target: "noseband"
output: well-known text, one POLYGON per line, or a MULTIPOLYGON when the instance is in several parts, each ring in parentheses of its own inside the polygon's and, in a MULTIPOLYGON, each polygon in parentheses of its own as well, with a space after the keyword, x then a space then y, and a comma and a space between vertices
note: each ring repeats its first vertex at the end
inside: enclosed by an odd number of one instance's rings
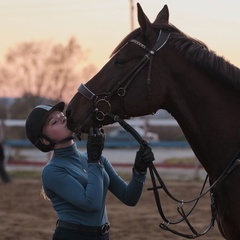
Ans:
MULTIPOLYGON (((160 30, 158 38, 155 44, 151 50, 149 49, 143 44, 137 40, 133 39, 127 43, 133 43, 147 51, 147 52, 137 65, 120 81, 115 85, 111 91, 106 93, 100 94, 96 94, 91 91, 85 84, 81 84, 78 90, 79 93, 89 100, 93 102, 93 106, 96 119, 101 122, 103 121, 106 115, 111 112, 111 108, 110 99, 112 95, 116 93, 119 97, 123 97, 126 95, 127 89, 138 73, 142 70, 145 65, 149 62, 148 74, 147 79, 147 88, 148 102, 149 112, 154 113, 152 109, 151 100, 151 91, 150 87, 151 79, 151 69, 153 56, 164 46, 170 37, 170 33, 160 30), (103 105, 105 110, 100 109, 103 105)), ((124 119, 125 118, 129 118, 126 113, 124 119)), ((126 112, 125 107, 123 103, 123 107, 126 112)))

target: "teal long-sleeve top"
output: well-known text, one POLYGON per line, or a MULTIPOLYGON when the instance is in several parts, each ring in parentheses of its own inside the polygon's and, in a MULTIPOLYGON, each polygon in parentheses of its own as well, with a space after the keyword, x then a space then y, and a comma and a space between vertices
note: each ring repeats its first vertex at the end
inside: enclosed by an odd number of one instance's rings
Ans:
POLYGON ((145 176, 137 174, 133 171, 131 180, 128 184, 119 176, 110 163, 105 157, 101 156, 102 164, 94 163, 88 163, 87 158, 87 153, 80 152, 77 148, 76 144, 71 145, 73 146, 54 150, 53 156, 44 168, 42 172, 42 180, 44 191, 51 202, 53 207, 57 213, 59 220, 90 226, 100 226, 108 221, 107 213, 105 203, 107 190, 109 190, 121 201, 125 204, 131 206, 136 205, 141 195, 145 179, 145 176))

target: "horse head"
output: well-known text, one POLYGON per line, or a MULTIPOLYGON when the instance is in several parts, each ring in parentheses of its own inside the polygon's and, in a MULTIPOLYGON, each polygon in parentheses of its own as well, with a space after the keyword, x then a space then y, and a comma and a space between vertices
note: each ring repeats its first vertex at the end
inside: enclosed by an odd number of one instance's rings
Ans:
MULTIPOLYGON (((166 91, 165 84, 161 84, 160 88, 157 82, 153 81, 155 77, 155 69, 159 66, 160 62, 164 63, 164 59, 161 60, 159 51, 165 44, 169 37, 169 33, 163 30, 164 26, 168 24, 169 12, 166 5, 161 10, 153 23, 151 23, 138 3, 138 20, 140 27, 128 34, 116 48, 113 52, 110 59, 100 71, 90 80, 85 84, 80 86, 78 91, 71 100, 67 109, 68 127, 75 132, 88 132, 90 126, 96 125, 99 126, 110 124, 115 121, 107 115, 109 112, 115 114, 124 119, 131 117, 146 115, 156 112, 163 104, 166 91), (158 66, 152 61, 158 51, 158 66)), ((167 80, 162 67, 162 71, 158 71, 158 77, 167 80)))

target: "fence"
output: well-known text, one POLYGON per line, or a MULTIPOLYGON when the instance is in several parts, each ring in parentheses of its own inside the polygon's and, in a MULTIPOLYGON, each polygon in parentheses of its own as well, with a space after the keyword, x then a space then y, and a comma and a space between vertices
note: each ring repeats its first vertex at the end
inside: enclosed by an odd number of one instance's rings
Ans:
MULTIPOLYGON (((187 141, 164 141, 161 140, 157 141, 150 141, 149 144, 153 149, 155 156, 158 160, 155 161, 155 165, 157 166, 159 171, 165 171, 168 173, 172 171, 182 171, 181 178, 184 176, 187 177, 186 172, 192 171, 192 178, 197 178, 205 173, 198 161, 195 161, 191 168, 192 169, 188 171, 182 166, 171 166, 170 168, 158 161, 160 158, 164 158, 164 154, 163 149, 159 149, 159 147, 165 148, 165 155, 167 151, 169 156, 184 157, 194 156, 194 154, 189 152, 190 151, 189 145, 187 141), (183 150, 179 150, 183 155, 178 153, 174 153, 174 151, 179 151, 175 148, 184 148, 183 150), (169 150, 166 150, 167 147, 169 150)), ((120 160, 113 160, 111 157, 117 155, 116 152, 122 152, 118 155, 123 156, 127 151, 129 156, 129 153, 131 157, 126 159, 131 159, 135 158, 131 154, 135 155, 135 152, 130 153, 131 148, 137 148, 139 145, 137 141, 108 141, 106 138, 105 146, 106 152, 109 156, 114 166, 117 167, 130 169, 129 167, 129 163, 125 163, 120 160), (119 148, 120 151, 116 150, 110 150, 113 148, 119 148), (125 148, 124 152, 120 149, 125 148)), ((147 131, 151 127, 174 127, 179 128, 178 123, 173 119, 134 119, 132 120, 126 120, 127 123, 134 127, 140 127, 147 131)), ((22 151, 24 151, 24 148, 28 148, 32 159, 33 155, 30 150, 34 148, 28 139, 13 139, 9 140, 5 140, 4 144, 7 149, 7 156, 8 158, 12 155, 20 156, 22 151)), ((2 120, 3 125, 7 128, 14 127, 25 127, 25 120, 2 120)), ((49 158, 49 154, 44 154, 39 159, 39 154, 36 161, 31 161, 32 167, 36 168, 38 165, 42 167, 49 158)), ((10 166, 27 163, 21 160, 9 161, 8 167, 10 166)), ((117 123, 110 125, 104 127, 106 132, 110 131, 114 128, 119 128, 119 126, 117 123)), ((86 147, 86 140, 81 141, 75 141, 79 147, 86 147)), ((23 167, 26 168, 27 164, 23 167)))
MULTIPOLYGON (((141 127, 146 132, 147 132, 149 128, 154 127, 179 127, 178 123, 173 119, 133 119, 129 120, 126 120, 127 123, 134 127, 141 127)), ((151 141, 150 139, 149 144, 152 147, 189 147, 189 145, 187 141, 166 141, 162 140, 156 141, 151 141)), ((124 147, 134 147, 139 146, 137 142, 133 140, 129 141, 114 140, 108 141, 108 137, 105 143, 105 147, 107 148, 124 147)), ((32 147, 32 145, 29 141, 28 139, 13 139, 9 140, 7 139, 3 142, 6 146, 15 148, 20 147, 32 147)), ((6 120, 1 120, 3 125, 5 128, 14 127, 24 127, 25 125, 25 120, 18 120, 8 119, 6 120)), ((113 123, 115 124, 108 125, 104 127, 106 133, 110 131, 111 129, 119 127, 118 123, 113 123)), ((77 141, 77 145, 81 147, 86 145, 86 140, 81 140, 83 141, 77 141)))

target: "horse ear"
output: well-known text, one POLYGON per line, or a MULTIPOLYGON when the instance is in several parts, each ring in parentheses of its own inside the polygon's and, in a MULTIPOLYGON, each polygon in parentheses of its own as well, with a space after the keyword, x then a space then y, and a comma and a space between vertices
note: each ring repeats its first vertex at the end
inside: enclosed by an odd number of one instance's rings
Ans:
POLYGON ((142 8, 139 3, 137 3, 138 13, 138 21, 141 28, 143 34, 147 36, 149 35, 148 32, 151 28, 149 27, 151 27, 151 23, 148 18, 143 11, 142 8))
POLYGON ((163 9, 160 11, 155 20, 154 23, 161 23, 165 22, 165 23, 167 22, 168 24, 169 18, 169 13, 168 6, 166 5, 164 5, 163 9))

